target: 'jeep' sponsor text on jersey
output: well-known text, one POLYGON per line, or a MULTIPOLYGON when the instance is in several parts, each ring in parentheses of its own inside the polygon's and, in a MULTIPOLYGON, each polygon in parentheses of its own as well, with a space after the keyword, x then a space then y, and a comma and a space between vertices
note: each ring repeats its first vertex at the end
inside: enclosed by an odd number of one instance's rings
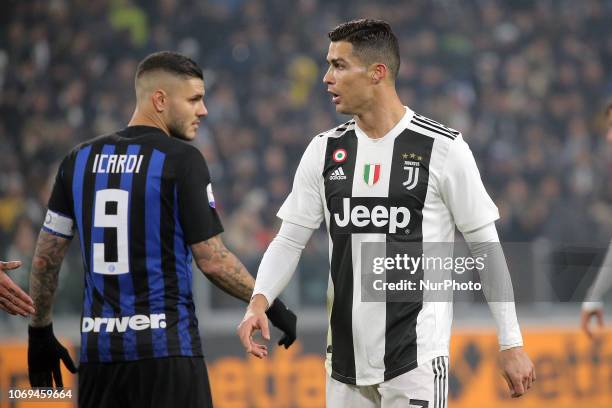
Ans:
POLYGON ((410 210, 402 206, 388 206, 381 202, 379 198, 374 199, 362 198, 350 198, 346 197, 342 199, 342 206, 339 212, 334 212, 333 217, 334 223, 340 230, 338 231, 348 230, 347 233, 357 233, 362 232, 395 234, 399 230, 408 227, 410 220, 410 210))

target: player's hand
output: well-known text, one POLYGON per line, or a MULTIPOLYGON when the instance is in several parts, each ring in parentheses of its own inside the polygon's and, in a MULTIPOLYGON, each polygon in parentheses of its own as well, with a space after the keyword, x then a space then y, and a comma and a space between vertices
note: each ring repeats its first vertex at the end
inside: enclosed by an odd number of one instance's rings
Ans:
POLYGON ((513 398, 517 398, 523 395, 529 389, 536 380, 535 367, 523 349, 523 347, 514 347, 500 352, 499 362, 503 377, 505 378, 513 398))
POLYGON ((17 286, 4 271, 12 270, 21 267, 21 261, 12 261, 8 262, 0 261, 0 309, 5 311, 13 315, 27 316, 35 312, 34 303, 30 297, 18 286, 17 286))
POLYGON ((265 311, 267 306, 267 302, 264 297, 260 295, 256 295, 249 305, 242 321, 238 327, 237 332, 240 339, 247 352, 259 358, 267 357, 267 346, 257 343, 253 339, 253 334, 260 330, 262 335, 265 340, 270 340, 270 335, 267 317, 265 311))
POLYGON ((266 312, 266 314, 274 326, 283 331, 284 335, 278 342, 279 346, 283 345, 286 349, 290 347, 296 339, 296 328, 297 318, 295 314, 285 306, 283 302, 276 298, 271 307, 266 312))
POLYGON ((29 336, 28 347, 28 369, 29 379, 31 387, 53 387, 53 382, 57 388, 63 388, 63 382, 60 367, 60 359, 71 373, 76 373, 77 369, 66 348, 62 346, 53 334, 52 324, 44 327, 29 327, 28 332, 29 336))
POLYGON ((595 317, 597 324, 598 330, 603 328, 603 308, 595 308, 597 309, 583 310, 581 312, 581 326, 583 331, 592 339, 594 334, 590 325, 593 317, 595 317))

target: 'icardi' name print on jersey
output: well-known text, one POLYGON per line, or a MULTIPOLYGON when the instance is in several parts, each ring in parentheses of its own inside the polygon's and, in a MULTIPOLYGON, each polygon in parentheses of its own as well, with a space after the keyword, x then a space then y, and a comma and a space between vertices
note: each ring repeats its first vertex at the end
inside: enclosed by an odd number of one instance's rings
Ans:
POLYGON ((139 173, 144 155, 126 154, 95 154, 92 170, 93 173, 139 173))

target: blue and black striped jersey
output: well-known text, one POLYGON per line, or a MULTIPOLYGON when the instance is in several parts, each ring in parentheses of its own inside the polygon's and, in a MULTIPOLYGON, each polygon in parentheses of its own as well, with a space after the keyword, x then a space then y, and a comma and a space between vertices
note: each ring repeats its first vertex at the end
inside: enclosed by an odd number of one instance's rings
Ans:
POLYGON ((85 274, 85 288, 81 326, 81 362, 113 362, 172 356, 203 356, 192 294, 192 257, 190 245, 211 238, 223 231, 216 209, 207 164, 198 149, 182 141, 169 137, 158 128, 134 125, 114 134, 99 137, 76 147, 61 163, 49 203, 49 209, 43 229, 49 232, 69 237, 75 232, 79 236, 85 274))

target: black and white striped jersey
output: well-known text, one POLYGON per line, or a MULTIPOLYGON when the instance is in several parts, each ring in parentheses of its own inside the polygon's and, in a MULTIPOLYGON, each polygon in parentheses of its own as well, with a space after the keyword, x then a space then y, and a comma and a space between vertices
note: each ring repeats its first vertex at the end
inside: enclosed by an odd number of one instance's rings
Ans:
MULTIPOLYGON (((404 373, 436 357, 448 355, 452 313, 452 303, 423 301, 423 295, 411 302, 362 302, 361 250, 364 243, 385 243, 388 257, 390 244, 408 242, 419 245, 430 242, 453 242, 455 225, 463 232, 473 230, 499 219, 498 210, 484 188, 472 153, 460 133, 407 109, 399 123, 382 138, 370 139, 352 120, 315 137, 308 146, 297 169, 292 190, 277 215, 285 221, 315 229, 325 220, 329 235, 330 272, 327 298, 329 325, 326 368, 332 377, 345 383, 361 385, 377 384, 404 373)), ((421 269, 418 274, 428 274, 421 269)))

